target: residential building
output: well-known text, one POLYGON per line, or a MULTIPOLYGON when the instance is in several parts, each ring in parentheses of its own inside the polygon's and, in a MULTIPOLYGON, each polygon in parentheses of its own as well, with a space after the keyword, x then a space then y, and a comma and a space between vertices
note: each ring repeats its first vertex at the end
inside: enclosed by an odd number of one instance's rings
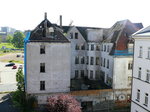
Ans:
POLYGON ((149 68, 150 62, 150 26, 147 27, 133 34, 134 44, 134 56, 133 71, 132 88, 132 93, 131 108, 131 112, 149 112, 150 110, 150 66, 149 68))
POLYGON ((32 31, 27 36, 25 40, 25 87, 26 93, 32 95, 36 96, 39 104, 45 104, 49 95, 52 94, 64 92, 69 92, 70 90, 70 74, 71 66, 70 51, 71 49, 69 40, 64 36, 60 29, 49 21, 45 14, 45 19, 32 31))

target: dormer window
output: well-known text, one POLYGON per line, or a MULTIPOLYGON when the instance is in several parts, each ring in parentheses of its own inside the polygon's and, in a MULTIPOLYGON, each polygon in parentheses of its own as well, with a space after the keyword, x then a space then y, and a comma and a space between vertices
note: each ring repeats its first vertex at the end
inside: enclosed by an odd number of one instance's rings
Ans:
POLYGON ((54 29, 55 28, 52 27, 48 28, 50 36, 54 36, 54 29))

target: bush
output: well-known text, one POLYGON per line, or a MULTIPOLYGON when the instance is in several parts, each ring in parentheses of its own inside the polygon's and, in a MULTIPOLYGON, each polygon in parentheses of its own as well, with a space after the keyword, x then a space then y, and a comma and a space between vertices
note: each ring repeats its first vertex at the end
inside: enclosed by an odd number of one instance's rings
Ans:
POLYGON ((47 108, 49 112, 81 112, 81 108, 79 104, 80 103, 76 101, 71 95, 60 94, 58 95, 50 96, 48 99, 48 101, 47 108))

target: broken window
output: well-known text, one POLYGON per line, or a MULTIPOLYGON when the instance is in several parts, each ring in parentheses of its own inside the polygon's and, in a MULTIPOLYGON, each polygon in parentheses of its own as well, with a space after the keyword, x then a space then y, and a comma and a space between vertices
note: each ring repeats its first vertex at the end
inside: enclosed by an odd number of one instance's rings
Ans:
POLYGON ((148 104, 148 93, 145 93, 145 101, 144 105, 147 106, 148 104))
POLYGON ((75 64, 79 64, 79 57, 77 55, 75 58, 75 64))
POLYGON ((81 59, 81 64, 84 64, 85 62, 85 60, 83 56, 81 59))
POLYGON ((88 66, 89 62, 89 56, 87 56, 87 60, 86 63, 88 66))
POLYGON ((147 70, 146 73, 146 81, 149 82, 150 80, 150 70, 147 70))
POLYGON ((40 54, 45 54, 45 45, 40 45, 40 54))
POLYGON ((99 57, 96 57, 96 65, 99 65, 99 57))
POLYGON ((94 45, 92 43, 91 45, 91 51, 95 50, 94 49, 94 45))
POLYGON ((45 63, 40 63, 40 72, 44 73, 45 71, 45 63))
POLYGON ((79 50, 79 44, 78 46, 76 43, 75 50, 79 50))
POLYGON ((98 51, 100 50, 98 44, 96 47, 97 52, 98 51))
POLYGON ((94 63, 94 57, 91 57, 90 61, 90 65, 93 65, 94 63))
POLYGON ((140 99, 140 90, 138 88, 137 93, 137 99, 135 100, 139 101, 140 99))
POLYGON ((75 33, 75 39, 78 39, 78 33, 75 33))
POLYGON ((75 78, 78 78, 78 74, 79 74, 78 70, 75 70, 75 78))
POLYGON ((150 48, 149 46, 147 54, 147 58, 150 59, 150 48))
POLYGON ((109 59, 107 59, 107 68, 109 68, 109 59))
POLYGON ((45 90, 45 81, 40 81, 40 90, 45 90))
POLYGON ((85 45, 83 45, 85 44, 81 45, 81 50, 85 50, 85 45))
POLYGON ((105 67, 105 61, 106 59, 104 57, 103 67, 105 67))
POLYGON ((141 74, 142 70, 141 72, 142 68, 140 67, 139 66, 138 74, 138 78, 141 79, 141 74))
POLYGON ((94 71, 90 70, 90 79, 93 79, 93 72, 94 71))

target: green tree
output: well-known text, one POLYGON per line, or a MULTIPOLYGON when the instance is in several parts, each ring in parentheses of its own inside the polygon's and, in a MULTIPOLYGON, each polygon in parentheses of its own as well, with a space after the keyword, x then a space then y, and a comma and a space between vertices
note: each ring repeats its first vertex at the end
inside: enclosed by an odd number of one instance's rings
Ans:
POLYGON ((8 35, 6 38, 6 40, 8 43, 12 43, 13 37, 12 35, 8 35))
POLYGON ((19 48, 23 48, 25 35, 21 32, 15 32, 13 36, 13 38, 12 42, 15 47, 19 48))
POLYGON ((19 91, 24 91, 24 77, 22 69, 18 69, 17 74, 16 72, 16 76, 17 86, 19 91))

